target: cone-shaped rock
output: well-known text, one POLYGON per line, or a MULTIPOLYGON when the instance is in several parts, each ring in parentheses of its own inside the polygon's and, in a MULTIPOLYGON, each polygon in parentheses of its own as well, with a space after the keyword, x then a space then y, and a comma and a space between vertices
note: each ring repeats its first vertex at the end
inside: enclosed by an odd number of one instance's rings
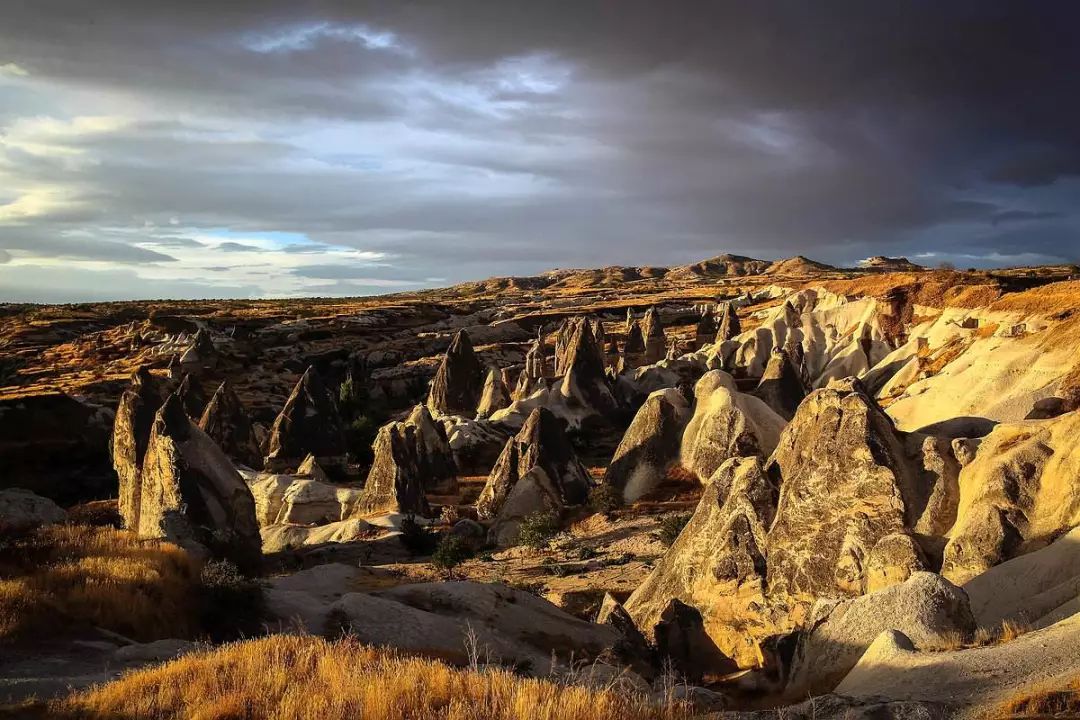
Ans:
POLYGON ((461 415, 467 417, 474 416, 481 396, 483 379, 483 369, 475 354, 467 331, 459 330, 452 341, 443 359, 432 383, 426 405, 436 415, 461 415))
POLYGON ((216 366, 218 358, 218 353, 208 331, 204 328, 200 328, 193 338, 191 343, 180 357, 180 366, 185 372, 197 373, 206 368, 212 368, 216 366))
POLYGON ((533 343, 525 357, 525 367, 523 372, 529 379, 536 380, 544 379, 545 373, 545 368, 543 348, 541 341, 537 338, 533 343))
POLYGON ((346 452, 342 425, 335 402, 319 375, 313 367, 309 367, 294 388, 281 412, 274 421, 271 432, 266 463, 268 469, 296 468, 308 454, 313 454, 323 467, 343 465, 346 452))
POLYGON ((781 489, 777 515, 769 534, 769 584, 771 591, 784 591, 795 597, 858 595, 865 591, 867 569, 864 564, 877 542, 888 535, 905 532, 906 518, 917 503, 919 478, 890 419, 853 377, 813 392, 802 402, 790 424, 786 427, 766 469, 781 489))
POLYGON ((782 349, 774 349, 764 373, 757 387, 752 394, 762 400, 779 415, 789 421, 794 415, 799 404, 805 396, 805 391, 800 374, 787 351, 782 349))
POLYGON ((503 380, 502 373, 496 368, 491 368, 486 378, 476 415, 478 419, 486 419, 493 413, 508 406, 511 401, 509 392, 503 380))
POLYGON ((622 439, 605 473, 604 483, 612 485, 620 491, 625 502, 634 502, 659 485, 668 469, 679 461, 679 451, 683 430, 690 416, 690 408, 684 397, 673 387, 652 393, 638 411, 622 439))
POLYGON ((138 533, 141 537, 163 538, 187 548, 198 550, 204 548, 211 556, 229 559, 246 572, 257 572, 261 561, 261 543, 253 496, 248 487, 229 459, 213 440, 189 419, 178 396, 172 395, 165 401, 155 418, 141 473, 141 491, 138 533))
POLYGON ((494 519, 491 535, 498 544, 505 546, 516 542, 520 521, 531 513, 547 510, 560 510, 567 506, 583 504, 591 484, 587 472, 578 460, 565 436, 563 423, 546 408, 535 408, 516 436, 509 440, 491 473, 477 503, 478 514, 483 518, 494 519))
POLYGON ((645 364, 656 363, 665 357, 667 343, 662 323, 655 307, 650 307, 646 313, 641 323, 641 332, 644 339, 645 350, 644 359, 645 364))
POLYGON ((190 373, 185 375, 181 383, 176 392, 180 397, 184 406, 185 410, 191 418, 196 419, 200 418, 206 406, 207 402, 199 382, 190 373))
POLYGON ((423 487, 423 479, 416 427, 407 423, 393 422, 380 428, 373 446, 374 452, 374 461, 353 515, 369 515, 389 512, 406 514, 427 515, 429 510, 423 487))
POLYGON ((130 529, 137 529, 140 506, 141 487, 139 477, 155 416, 162 401, 161 390, 157 382, 146 367, 140 367, 132 376, 130 387, 122 395, 114 419, 112 438, 112 454, 113 466, 119 479, 118 508, 125 526, 130 529))
POLYGON ((645 350, 645 345, 639 324, 635 322, 631 326, 624 343, 620 359, 622 370, 628 370, 639 366, 644 362, 645 350))
POLYGON ((724 302, 723 308, 716 336, 716 342, 724 342, 732 339, 741 333, 741 323, 735 311, 734 305, 730 302, 724 302))
POLYGON ((211 437, 227 455, 252 468, 262 467, 262 454, 252 428, 251 421, 238 397, 227 380, 222 382, 205 408, 199 421, 199 427, 211 437))
POLYGON ((596 345, 594 335, 587 322, 579 322, 570 340, 565 360, 566 366, 559 392, 573 405, 584 408, 588 408, 602 415, 609 415, 617 410, 617 404, 608 383, 601 351, 596 345))
POLYGON ((405 421, 406 425, 413 428, 416 443, 417 465, 419 469, 423 491, 441 494, 450 494, 457 491, 457 470, 451 448, 444 427, 435 421, 425 404, 417 404, 405 421))
POLYGON ((706 630, 721 649, 745 665, 756 661, 756 651, 747 641, 754 635, 759 637, 769 634, 769 628, 760 626, 760 613, 756 609, 763 601, 766 570, 766 533, 775 513, 776 490, 766 476, 759 458, 733 458, 722 465, 711 479, 689 522, 646 580, 626 601, 626 608, 640 627, 651 628, 659 623, 671 597, 695 607, 701 612, 706 630))
POLYGON ((314 455, 309 454, 300 465, 297 469, 295 475, 301 478, 326 483, 331 481, 325 472, 318 463, 314 455))

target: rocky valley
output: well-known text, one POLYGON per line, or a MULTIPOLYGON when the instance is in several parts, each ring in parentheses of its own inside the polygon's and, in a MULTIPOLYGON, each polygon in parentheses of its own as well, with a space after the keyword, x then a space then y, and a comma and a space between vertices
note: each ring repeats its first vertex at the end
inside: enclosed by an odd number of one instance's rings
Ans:
POLYGON ((417 717, 686 718, 1076 718, 1080 701, 1080 267, 1048 266, 991 271, 928 270, 901 258, 874 257, 861 268, 835 268, 800 256, 775 262, 723 255, 680 267, 611 267, 499 278, 413 293, 342 299, 161 301, 0 307, 0 704, 0 717, 395 717, 417 717), (384 709, 329 668, 382 688, 384 709), (252 696, 232 710, 225 699, 250 682, 252 696), (287 711, 299 692, 311 706, 287 711))

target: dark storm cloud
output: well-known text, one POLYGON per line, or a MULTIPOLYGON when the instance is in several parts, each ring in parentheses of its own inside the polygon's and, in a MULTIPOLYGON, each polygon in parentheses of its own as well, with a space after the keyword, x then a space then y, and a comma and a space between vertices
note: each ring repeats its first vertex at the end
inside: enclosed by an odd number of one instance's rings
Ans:
MULTIPOLYGON (((188 227, 300 234, 310 242, 285 244, 278 253, 306 264, 282 266, 282 278, 337 281, 308 288, 355 293, 366 279, 417 282, 433 276, 455 280, 576 265, 686 262, 728 250, 771 258, 800 253, 832 262, 853 262, 873 254, 953 252, 975 264, 1004 264, 1024 253, 1074 260, 1080 258, 1080 184, 1080 8, 1068 2, 693 2, 450 2, 442 3, 230 2, 208 11, 189 2, 18 0, 6 3, 0 33, 0 64, 19 68, 0 87, 0 174, 15 195, 0 191, 0 217, 21 192, 30 196, 8 220, 50 239, 34 252, 69 257, 111 256, 117 263, 153 262, 170 237, 161 231, 123 241, 104 229, 181 220, 188 227), (341 246, 385 255, 381 269, 318 260, 318 254, 341 246), (125 120, 114 125, 54 127, 21 119, 115 114, 125 120), (71 231, 88 233, 81 256, 54 244, 71 231)), ((204 246, 227 252, 258 248, 223 239, 204 246)))

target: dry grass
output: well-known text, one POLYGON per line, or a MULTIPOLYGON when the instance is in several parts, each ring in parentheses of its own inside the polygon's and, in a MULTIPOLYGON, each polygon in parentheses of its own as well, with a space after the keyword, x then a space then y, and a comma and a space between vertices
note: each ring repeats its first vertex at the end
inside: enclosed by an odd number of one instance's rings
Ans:
POLYGON ((978 628, 972 637, 967 637, 958 631, 954 631, 943 635, 940 641, 934 645, 922 648, 927 651, 934 652, 952 651, 998 645, 1012 641, 1030 631, 1031 627, 1026 624, 1009 620, 1005 620, 999 626, 987 628, 983 627, 978 628))
POLYGON ((1080 281, 1072 280, 1051 283, 1021 292, 1007 294, 991 304, 989 310, 1045 314, 1049 315, 1060 312, 1075 311, 1080 304, 1080 281))
POLYGON ((226 645, 211 651, 189 655, 156 668, 131 673, 118 680, 42 708, 44 716, 62 718, 143 718, 154 720, 181 718, 264 718, 274 720, 320 719, 409 720, 673 720, 689 717, 689 711, 674 702, 660 708, 623 690, 591 689, 543 680, 523 678, 501 670, 458 670, 436 661, 408 658, 389 651, 372 649, 349 638, 332 642, 309 636, 273 636, 266 638, 226 645))
POLYGON ((0 641, 51 635, 66 627, 90 624, 141 640, 191 635, 195 628, 193 593, 199 570, 184 550, 165 542, 138 540, 132 533, 108 528, 65 525, 40 528, 25 536, 5 541, 0 547, 0 641))
POLYGON ((1021 691, 1006 701, 989 717, 998 718, 1071 718, 1080 717, 1080 675, 1068 680, 1034 689, 1021 691))

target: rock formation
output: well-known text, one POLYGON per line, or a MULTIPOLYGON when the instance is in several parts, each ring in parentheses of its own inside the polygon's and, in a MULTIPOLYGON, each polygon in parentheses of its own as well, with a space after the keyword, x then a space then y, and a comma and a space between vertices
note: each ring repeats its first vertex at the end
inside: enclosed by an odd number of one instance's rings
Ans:
POLYGON ((477 509, 480 518, 493 520, 491 536, 502 547, 516 542, 520 521, 531 513, 547 510, 561 511, 564 507, 582 504, 586 499, 591 482, 585 469, 578 460, 565 436, 562 422, 546 408, 536 408, 516 436, 507 442, 478 500, 477 509))
POLYGON ((605 473, 604 481, 620 491, 625 502, 633 502, 659 485, 668 469, 679 461, 679 451, 683 430, 690 415, 689 405, 679 391, 673 388, 653 392, 638 411, 622 439, 605 473))
POLYGON ((495 412, 508 406, 511 401, 510 395, 503 380, 502 374, 497 368, 491 367, 488 372, 476 413, 477 419, 485 419, 495 412))
POLYGON ((657 563, 651 574, 626 602, 626 608, 640 628, 649 629, 659 622, 670 598, 675 598, 699 610, 707 631, 723 652, 739 661, 740 665, 752 665, 760 660, 755 647, 747 642, 749 634, 759 637, 769 634, 772 629, 763 614, 766 567, 766 534, 774 516, 777 491, 765 474, 759 458, 733 458, 722 465, 711 479, 693 515, 670 549, 657 563))
POLYGON ((180 397, 186 411, 191 418, 197 420, 202 415, 207 403, 205 396, 197 379, 189 373, 184 376, 176 392, 180 397))
POLYGON ((0 489, 0 537, 6 537, 38 528, 47 525, 62 523, 67 520, 67 513, 50 499, 39 496, 27 490, 18 488, 0 489))
POLYGON ((716 318, 714 314, 708 310, 703 311, 695 329, 695 349, 699 349, 714 342, 716 338, 718 329, 716 318))
POLYGON ((218 361, 218 352, 206 328, 200 328, 195 334, 188 348, 181 354, 179 362, 181 371, 190 374, 200 374, 205 370, 216 368, 218 361))
POLYGON ((335 402, 315 368, 311 365, 305 372, 294 388, 282 410, 275 420, 272 427, 265 464, 268 469, 277 470, 297 467, 308 454, 313 454, 323 467, 340 466, 344 464, 346 451, 342 425, 335 402))
POLYGON ((664 358, 667 346, 667 342, 663 326, 656 308, 651 306, 641 322, 641 332, 644 339, 644 364, 650 364, 658 362, 664 358))
POLYGON ((768 457, 775 448, 785 424, 784 420, 760 399, 737 391, 732 377, 719 369, 705 374, 695 385, 693 414, 684 431, 681 444, 681 458, 683 465, 690 469, 704 482, 730 457, 768 457))
POLYGON ((641 331, 640 325, 634 322, 627 334, 627 337, 623 346, 620 360, 621 370, 628 370, 640 366, 645 360, 645 343, 641 331))
POLYGON ((545 364, 543 346, 542 340, 538 339, 534 341, 526 355, 523 374, 531 380, 542 380, 545 376, 545 364))
POLYGON ((732 339, 741 333, 741 324, 735 310, 733 303, 729 302, 724 302, 723 308, 716 335, 715 336, 715 342, 722 343, 732 339))
POLYGON ((753 391, 754 395, 762 400, 779 415, 788 421, 793 417, 798 406, 805 396, 805 390, 799 371, 792 361, 788 351, 781 349, 774 349, 764 373, 757 388, 753 391))
POLYGON ((245 572, 258 572, 261 559, 261 544, 253 497, 245 482, 221 449, 187 417, 179 397, 172 395, 165 402, 155 417, 142 468, 138 534, 142 537, 163 538, 187 548, 232 560, 245 572))
POLYGON ((468 333, 460 329, 453 339, 442 360, 431 386, 427 401, 428 408, 436 415, 459 415, 470 417, 475 415, 482 391, 483 369, 474 352, 468 333))
POLYGON ((393 422, 380 428, 373 446, 375 456, 362 493, 357 502, 353 517, 360 517, 384 513, 426 515, 430 513, 423 487, 422 463, 419 451, 420 445, 415 426, 409 423, 393 422))
POLYGON ((115 415, 112 438, 113 466, 119 479, 118 509, 126 527, 130 529, 138 529, 141 498, 140 473, 155 416, 162 401, 160 387, 146 367, 140 367, 132 376, 130 387, 123 393, 115 415))
POLYGON ((439 494, 451 494, 457 491, 457 471, 454 456, 444 427, 435 421, 425 405, 417 404, 404 421, 405 425, 412 428, 417 446, 416 452, 418 468, 423 491, 439 494))
POLYGON ((688 682, 700 684, 705 677, 724 675, 737 669, 736 665, 718 649, 704 629, 702 618, 698 610, 673 598, 667 605, 654 629, 657 652, 661 659, 668 662, 688 682))
POLYGON ((571 410, 578 410, 609 416, 619 408, 608 384, 602 353, 596 344, 594 334, 586 321, 576 323, 566 350, 565 372, 558 390, 571 410))
POLYGON ((227 380, 222 382, 205 408, 199 421, 199 427, 211 437, 227 455, 252 468, 262 467, 263 456, 253 431, 250 419, 239 398, 227 380))

